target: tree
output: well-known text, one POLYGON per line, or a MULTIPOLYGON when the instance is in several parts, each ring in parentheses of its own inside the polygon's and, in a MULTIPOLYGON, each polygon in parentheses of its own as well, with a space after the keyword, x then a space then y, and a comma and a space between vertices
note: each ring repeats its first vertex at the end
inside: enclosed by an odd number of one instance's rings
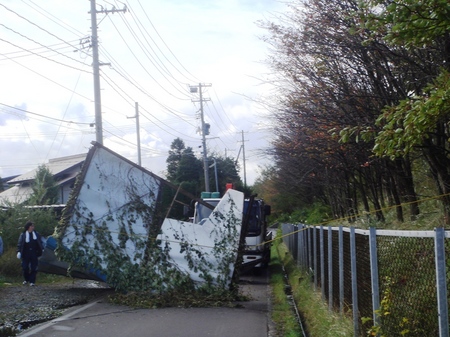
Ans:
POLYGON ((57 184, 52 174, 45 164, 39 166, 36 172, 35 178, 32 187, 33 192, 28 202, 31 205, 47 205, 56 204, 58 201, 59 186, 57 184))
POLYGON ((387 105, 376 122, 382 129, 376 134, 374 152, 379 156, 387 156, 393 158, 402 158, 414 151, 421 151, 429 164, 444 205, 446 224, 450 224, 450 150, 449 144, 450 132, 448 126, 450 115, 450 8, 447 0, 433 0, 421 1, 407 0, 386 2, 378 0, 369 1, 362 12, 362 29, 369 29, 371 33, 370 39, 376 36, 381 36, 394 46, 403 46, 412 54, 426 54, 421 58, 416 58, 416 63, 423 69, 422 76, 415 75, 416 80, 405 98, 396 104, 387 105), (417 86, 417 79, 423 77, 427 82, 417 86))
POLYGON ((183 153, 186 149, 184 142, 180 138, 176 138, 172 143, 169 151, 169 155, 167 159, 166 158, 167 168, 167 179, 172 182, 175 182, 177 177, 177 173, 179 166, 183 153))
MULTIPOLYGON (((375 133, 382 128, 375 123, 385 105, 397 103, 407 95, 413 82, 425 72, 417 63, 419 55, 411 56, 405 48, 390 48, 381 38, 373 37, 369 39, 364 29, 359 30, 360 1, 311 0, 291 3, 291 11, 282 18, 283 25, 268 23, 264 26, 271 34, 271 38, 265 40, 273 46, 274 54, 269 61, 275 71, 279 86, 277 104, 271 105, 277 125, 274 129, 275 137, 273 153, 281 181, 279 187, 293 196, 303 195, 300 200, 311 203, 320 200, 332 205, 334 217, 355 216, 361 203, 368 212, 370 201, 375 209, 378 220, 384 219, 381 209, 385 201, 397 206, 399 220, 403 220, 401 201, 413 202, 416 198, 409 156, 401 157, 398 162, 393 162, 388 158, 376 158, 373 154, 374 138, 360 136, 364 130, 371 130, 375 133)), ((418 215, 418 209, 416 204, 410 208, 412 216, 418 215)))
POLYGON ((216 186, 215 176, 215 170, 217 170, 218 181, 217 183, 219 190, 217 191, 223 194, 227 183, 233 184, 233 188, 237 190, 243 191, 243 184, 241 179, 239 175, 239 170, 236 162, 228 157, 223 157, 217 154, 213 154, 208 158, 209 166, 215 162, 217 166, 216 168, 210 168, 214 173, 210 173, 210 186, 216 186))
MULTIPOLYGON (((191 147, 186 147, 184 141, 177 137, 172 143, 167 160, 167 179, 174 184, 180 186, 183 190, 187 191, 196 196, 200 197, 200 193, 204 190, 203 169, 202 161, 196 157, 191 147)), ((192 214, 192 206, 189 199, 183 195, 178 195, 177 198, 178 203, 174 204, 170 213, 171 218, 183 219, 187 217, 186 208, 190 206, 192 214)), ((170 190, 165 191, 163 198, 167 204, 171 204, 171 201, 175 196, 176 191, 170 190)))

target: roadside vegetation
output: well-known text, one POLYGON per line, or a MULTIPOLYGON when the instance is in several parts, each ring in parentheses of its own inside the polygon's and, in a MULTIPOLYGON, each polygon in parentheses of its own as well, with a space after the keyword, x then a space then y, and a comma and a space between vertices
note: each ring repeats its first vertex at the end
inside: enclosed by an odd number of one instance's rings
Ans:
POLYGON ((271 247, 271 261, 269 265, 270 269, 270 282, 272 293, 272 299, 271 318, 275 325, 276 336, 288 337, 303 336, 299 322, 291 303, 288 299, 286 291, 288 286, 284 274, 282 261, 279 256, 277 246, 276 244, 271 247))
MULTIPOLYGON (((22 274, 20 262, 16 256, 16 249, 19 236, 24 229, 24 225, 28 219, 32 219, 36 224, 36 230, 45 237, 52 235, 58 222, 58 215, 54 213, 51 209, 40 209, 28 208, 23 205, 10 205, 12 206, 0 212, 0 232, 4 245, 4 253, 0 258, 0 284, 7 283, 22 282, 22 274)), ((46 279, 41 272, 38 276, 39 283, 46 279)))
POLYGON ((321 298, 321 292, 314 292, 309 275, 302 273, 297 267, 294 260, 281 239, 274 241, 272 248, 271 275, 271 283, 274 294, 273 297, 274 304, 272 318, 277 327, 280 336, 302 336, 300 326, 294 314, 292 306, 287 303, 286 296, 284 289, 286 286, 284 276, 284 271, 286 272, 290 289, 301 317, 303 327, 308 336, 334 337, 341 336, 353 336, 353 325, 351 317, 343 316, 330 312, 327 305, 321 298))

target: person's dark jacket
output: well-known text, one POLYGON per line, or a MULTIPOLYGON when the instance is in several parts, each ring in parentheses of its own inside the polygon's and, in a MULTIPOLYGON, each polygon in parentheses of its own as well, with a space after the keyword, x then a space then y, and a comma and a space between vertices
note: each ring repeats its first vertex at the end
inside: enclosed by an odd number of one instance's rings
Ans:
MULTIPOLYGON (((32 232, 30 234, 30 240, 32 240, 32 238, 33 232, 36 234, 37 240, 36 256, 40 257, 41 256, 43 252, 43 248, 41 236, 38 232, 34 231, 32 232)), ((20 234, 17 247, 17 252, 20 252, 22 257, 24 253, 25 252, 23 252, 25 244, 26 235, 25 234, 26 230, 20 234)))

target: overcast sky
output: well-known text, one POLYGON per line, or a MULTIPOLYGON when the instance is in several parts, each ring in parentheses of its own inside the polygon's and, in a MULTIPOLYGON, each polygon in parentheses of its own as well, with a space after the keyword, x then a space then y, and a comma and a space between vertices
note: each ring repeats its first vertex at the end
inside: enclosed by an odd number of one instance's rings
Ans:
MULTIPOLYGON (((270 85, 262 85, 270 73, 263 61, 267 58, 269 46, 259 39, 266 33, 255 24, 259 20, 270 19, 284 8, 281 3, 273 0, 163 0, 131 0, 123 2, 97 0, 97 10, 121 10, 126 6, 128 11, 97 15, 100 59, 103 145, 133 161, 138 163, 136 127, 135 102, 139 105, 142 166, 163 177, 170 144, 178 136, 201 157, 200 108, 198 95, 190 93, 190 86, 207 85, 203 90, 205 121, 211 125, 207 143, 208 152, 239 159, 242 168, 242 131, 245 147, 247 184, 251 185, 258 175, 259 167, 267 162, 259 152, 268 146, 267 120, 264 109, 255 102, 270 89, 270 85)), ((90 125, 95 122, 94 91, 90 42, 91 30, 90 1, 48 0, 1 0, 0 5, 0 137, 1 142, 0 178, 27 172, 50 159, 88 152, 91 141, 96 139, 95 128, 90 125)))

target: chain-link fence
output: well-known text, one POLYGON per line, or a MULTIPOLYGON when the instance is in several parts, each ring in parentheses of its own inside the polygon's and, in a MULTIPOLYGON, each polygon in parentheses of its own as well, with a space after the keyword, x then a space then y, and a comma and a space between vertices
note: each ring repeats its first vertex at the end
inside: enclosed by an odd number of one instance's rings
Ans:
POLYGON ((450 267, 450 232, 446 232, 441 228, 431 231, 402 231, 380 230, 359 230, 354 228, 340 227, 307 226, 299 224, 282 224, 283 239, 300 268, 311 275, 313 288, 321 291, 323 300, 328 303, 329 309, 354 318, 354 336, 380 335, 389 336, 449 336, 449 316, 448 311, 450 274, 446 274, 450 267))

